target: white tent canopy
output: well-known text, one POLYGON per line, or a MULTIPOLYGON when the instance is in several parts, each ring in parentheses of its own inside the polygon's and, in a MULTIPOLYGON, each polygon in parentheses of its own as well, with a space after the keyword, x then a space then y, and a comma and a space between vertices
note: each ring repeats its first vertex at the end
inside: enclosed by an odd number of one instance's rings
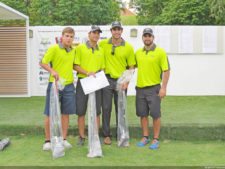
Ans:
POLYGON ((29 19, 29 17, 10 7, 6 5, 1 2, 0 3, 0 20, 12 20, 16 19, 27 20, 29 19))

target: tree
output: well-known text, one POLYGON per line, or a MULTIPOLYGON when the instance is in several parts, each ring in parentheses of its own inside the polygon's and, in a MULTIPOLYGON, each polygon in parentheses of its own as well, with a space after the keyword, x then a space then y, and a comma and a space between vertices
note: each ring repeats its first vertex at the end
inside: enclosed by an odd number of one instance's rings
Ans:
POLYGON ((225 25, 225 1, 223 0, 208 0, 208 1, 210 8, 210 16, 215 19, 216 23, 217 24, 221 25, 225 25))
POLYGON ((157 25, 155 24, 164 25, 209 25, 213 24, 212 25, 216 24, 215 20, 210 14, 210 8, 209 3, 205 0, 178 0, 180 1, 174 0, 146 0, 140 1, 142 0, 136 0, 136 5, 140 6, 140 11, 138 15, 138 23, 141 24, 152 24, 157 25))
POLYGON ((119 18, 119 8, 118 3, 112 0, 107 1, 101 0, 76 0, 72 1, 62 0, 58 0, 57 4, 56 5, 57 12, 55 12, 54 17, 57 22, 61 25, 86 25, 95 24, 99 25, 103 24, 107 24, 113 21, 114 20, 118 20, 119 18))
POLYGON ((90 19, 89 23, 100 25, 100 24, 103 25, 111 23, 111 22, 116 20, 120 20, 120 10, 119 5, 116 1, 112 0, 106 0, 108 1, 102 0, 92 0, 90 14, 92 19, 90 19))
POLYGON ((158 24, 159 24, 156 20, 160 15, 165 6, 170 0, 134 0, 134 4, 137 8, 138 12, 137 19, 138 19, 138 23, 142 25, 151 24, 151 25, 158 24))
POLYGON ((206 25, 215 24, 212 17, 210 17, 210 10, 208 4, 205 0, 178 0, 180 1, 175 0, 171 0, 163 10, 162 13, 158 19, 158 21, 164 24, 170 24, 175 25, 173 24, 186 25, 206 25))
POLYGON ((101 25, 110 23, 115 20, 120 20, 120 10, 118 2, 114 0, 106 0, 108 1, 102 0, 32 0, 3 0, 5 4, 6 4, 19 11, 29 16, 31 25, 85 25, 96 24, 101 25))
POLYGON ((54 24, 54 14, 56 11, 55 5, 54 1, 44 0, 38 1, 34 0, 36 1, 32 1, 32 4, 31 2, 29 10, 30 24, 33 25, 52 25, 53 22, 54 24))

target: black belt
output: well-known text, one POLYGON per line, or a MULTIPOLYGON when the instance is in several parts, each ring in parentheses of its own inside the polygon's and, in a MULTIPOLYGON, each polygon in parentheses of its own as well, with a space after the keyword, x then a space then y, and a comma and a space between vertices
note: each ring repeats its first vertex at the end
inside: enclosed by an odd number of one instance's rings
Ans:
POLYGON ((155 85, 142 87, 137 87, 136 85, 136 89, 146 89, 155 87, 160 85, 161 84, 157 84, 155 85))

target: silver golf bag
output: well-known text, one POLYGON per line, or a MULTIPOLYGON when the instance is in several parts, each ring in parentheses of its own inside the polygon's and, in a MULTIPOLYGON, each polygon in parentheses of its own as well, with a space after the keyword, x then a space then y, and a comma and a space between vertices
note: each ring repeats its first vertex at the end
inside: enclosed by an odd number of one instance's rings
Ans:
POLYGON ((129 133, 127 117, 126 108, 126 95, 125 90, 122 89, 122 84, 126 83, 130 81, 134 72, 134 70, 126 70, 122 75, 117 81, 118 100, 118 118, 117 135, 117 145, 120 147, 128 147, 129 145, 129 133))
POLYGON ((100 141, 99 139, 98 128, 96 114, 97 116, 96 109, 96 101, 95 92, 89 94, 88 105, 88 140, 89 154, 88 152, 87 157, 102 157, 102 151, 100 141))
POLYGON ((57 158, 61 157, 65 155, 65 152, 63 144, 62 126, 61 123, 61 116, 59 104, 58 90, 55 82, 53 82, 50 91, 50 130, 51 142, 51 146, 53 158, 57 158))

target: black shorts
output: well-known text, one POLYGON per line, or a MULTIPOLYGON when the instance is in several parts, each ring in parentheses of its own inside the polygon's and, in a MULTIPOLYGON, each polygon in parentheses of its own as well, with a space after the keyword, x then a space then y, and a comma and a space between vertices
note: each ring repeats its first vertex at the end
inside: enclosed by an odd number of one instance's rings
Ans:
MULTIPOLYGON (((78 116, 82 116, 86 114, 87 109, 88 97, 90 95, 85 95, 82 87, 80 81, 80 80, 79 78, 77 83, 76 90, 76 113, 78 116)), ((102 94, 102 90, 99 90, 95 92, 96 98, 96 114, 99 115, 101 114, 101 108, 102 94)))
MULTIPOLYGON (((59 99, 61 111, 62 114, 75 114, 75 96, 75 88, 73 84, 74 83, 66 85, 62 91, 59 91, 59 99)), ((44 113, 45 115, 49 116, 50 100, 50 92, 52 85, 52 84, 50 81, 47 88, 46 101, 44 113)))
POLYGON ((150 113, 150 116, 154 119, 159 118, 161 117, 161 113, 160 109, 161 101, 160 97, 158 95, 159 91, 161 87, 160 85, 157 85, 153 86, 141 88, 136 87, 136 115, 140 117, 148 116, 150 113))

